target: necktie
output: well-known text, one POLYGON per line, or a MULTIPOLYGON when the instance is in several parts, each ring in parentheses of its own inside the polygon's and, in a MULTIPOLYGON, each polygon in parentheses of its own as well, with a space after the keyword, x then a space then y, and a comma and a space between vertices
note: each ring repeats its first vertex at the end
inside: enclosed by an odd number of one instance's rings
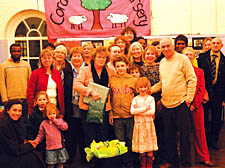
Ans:
POLYGON ((215 58, 216 60, 217 55, 212 55, 213 58, 211 64, 211 69, 212 81, 216 80, 215 79, 216 73, 216 63, 215 58))

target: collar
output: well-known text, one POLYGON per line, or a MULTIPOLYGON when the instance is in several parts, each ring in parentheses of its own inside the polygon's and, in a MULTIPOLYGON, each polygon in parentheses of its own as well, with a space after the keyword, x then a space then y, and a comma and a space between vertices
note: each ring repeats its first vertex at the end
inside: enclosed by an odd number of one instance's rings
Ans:
POLYGON ((220 52, 219 52, 216 54, 211 50, 210 51, 210 57, 212 57, 212 55, 216 55, 218 56, 216 57, 220 57, 220 52))

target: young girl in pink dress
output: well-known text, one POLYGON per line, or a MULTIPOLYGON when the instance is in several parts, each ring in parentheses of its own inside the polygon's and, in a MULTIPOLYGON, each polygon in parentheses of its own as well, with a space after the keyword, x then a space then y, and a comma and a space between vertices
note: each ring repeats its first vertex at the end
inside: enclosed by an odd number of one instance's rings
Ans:
POLYGON ((154 123, 155 105, 155 101, 153 97, 147 94, 150 92, 151 86, 149 81, 146 77, 142 77, 140 78, 139 78, 136 84, 136 89, 139 94, 139 95, 135 97, 132 101, 131 110, 131 114, 133 114, 135 123, 134 126, 132 144, 132 151, 135 152, 140 153, 141 159, 141 168, 152 168, 153 155, 153 151, 154 151, 158 150, 156 133, 154 123))

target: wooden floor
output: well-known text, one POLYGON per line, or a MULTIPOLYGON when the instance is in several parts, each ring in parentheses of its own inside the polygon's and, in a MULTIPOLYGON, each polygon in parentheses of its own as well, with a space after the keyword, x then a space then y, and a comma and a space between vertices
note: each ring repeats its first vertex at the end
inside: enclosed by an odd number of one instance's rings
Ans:
MULTIPOLYGON (((224 125, 220 135, 219 144, 221 148, 220 149, 216 151, 216 150, 209 149, 210 155, 211 160, 215 166, 213 167, 218 168, 225 168, 225 123, 224 125)), ((76 158, 76 160, 74 164, 70 165, 66 165, 63 167, 68 168, 84 168, 84 166, 82 166, 79 158, 80 157, 76 158)), ((194 158, 193 156, 192 163, 193 166, 190 168, 204 168, 205 166, 195 164, 194 158)))

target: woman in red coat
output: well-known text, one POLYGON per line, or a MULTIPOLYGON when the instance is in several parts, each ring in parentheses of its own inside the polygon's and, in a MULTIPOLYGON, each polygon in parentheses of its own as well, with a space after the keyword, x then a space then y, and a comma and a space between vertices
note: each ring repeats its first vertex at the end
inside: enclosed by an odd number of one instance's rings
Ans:
POLYGON ((63 86, 60 74, 58 70, 54 69, 52 65, 53 61, 53 53, 52 51, 48 49, 44 49, 40 54, 39 61, 41 67, 33 71, 28 82, 27 91, 28 110, 29 114, 33 111, 34 104, 34 100, 36 96, 37 93, 41 91, 46 91, 50 100, 50 102, 56 104, 60 111, 60 114, 63 115, 64 113, 64 99, 63 86))
MULTIPOLYGON (((204 164, 206 166, 212 167, 213 165, 209 157, 209 153, 206 140, 204 124, 204 117, 203 104, 202 106, 204 96, 205 94, 205 88, 204 71, 201 69, 193 66, 197 79, 197 83, 195 95, 194 99, 190 107, 190 111, 192 112, 193 123, 195 136, 194 134, 194 141, 196 157, 197 162, 204 164)), ((183 54, 184 54, 189 58, 192 63, 195 57, 195 52, 192 47, 188 47, 183 50, 183 54)))

